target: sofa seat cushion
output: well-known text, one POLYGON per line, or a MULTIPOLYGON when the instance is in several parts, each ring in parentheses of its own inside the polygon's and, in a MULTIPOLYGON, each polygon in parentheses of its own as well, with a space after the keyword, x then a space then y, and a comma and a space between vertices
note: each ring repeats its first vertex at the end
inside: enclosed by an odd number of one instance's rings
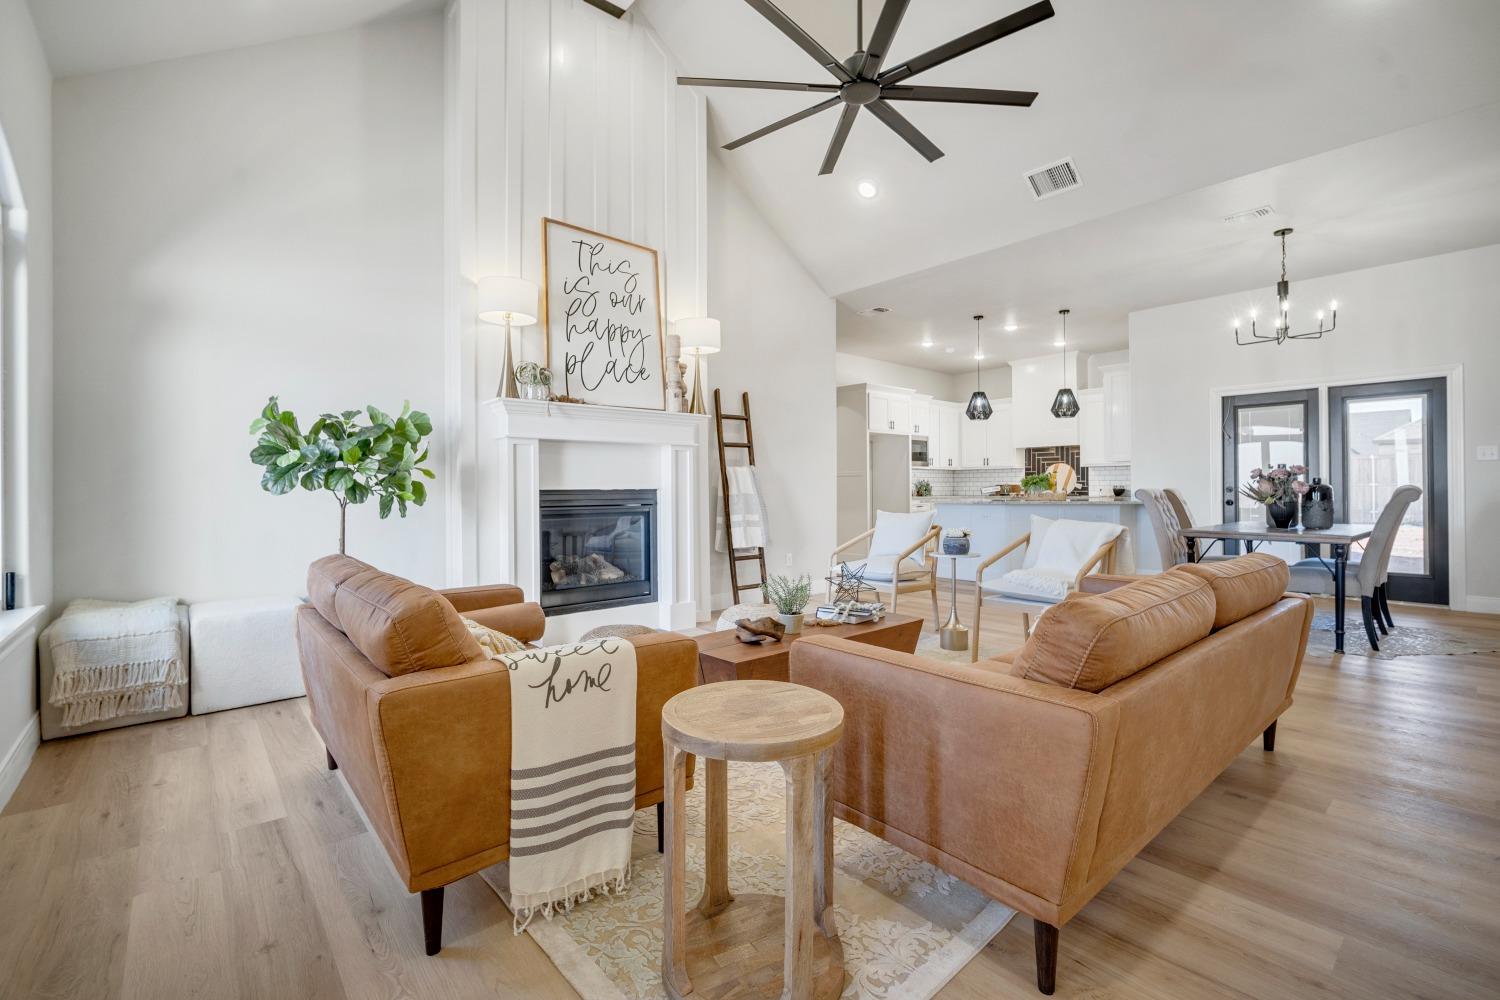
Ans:
POLYGON ((1096 693, 1210 634, 1215 614, 1214 593, 1206 581, 1188 574, 1166 573, 1137 581, 1104 594, 1073 593, 1042 616, 1015 660, 1016 671, 1027 679, 1096 693))
POLYGON ((1243 619, 1273 604, 1286 593, 1289 577, 1289 567, 1285 561, 1267 553, 1252 553, 1231 559, 1209 563, 1183 564, 1172 568, 1170 572, 1194 576, 1207 582, 1214 593, 1216 607, 1213 629, 1218 630, 1243 619))
POLYGON ((373 570, 372 566, 346 555, 336 554, 318 559, 309 566, 307 581, 308 599, 327 622, 337 628, 341 628, 336 611, 334 598, 339 586, 358 573, 373 570))
POLYGON ((390 677, 420 670, 452 666, 484 658, 482 651, 450 603, 432 590, 378 570, 366 569, 346 579, 334 592, 334 605, 340 629, 372 664, 390 677))

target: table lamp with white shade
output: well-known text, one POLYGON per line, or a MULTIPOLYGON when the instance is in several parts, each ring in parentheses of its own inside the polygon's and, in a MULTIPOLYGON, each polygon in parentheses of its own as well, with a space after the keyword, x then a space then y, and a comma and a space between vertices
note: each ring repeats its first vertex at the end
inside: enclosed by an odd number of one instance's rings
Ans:
POLYGON ((502 378, 496 396, 515 399, 517 392, 512 355, 511 328, 537 324, 539 293, 536 283, 522 278, 503 276, 485 276, 478 281, 478 320, 487 323, 505 326, 502 378))
POLYGON ((721 325, 718 320, 705 317, 678 319, 674 324, 674 331, 680 339, 682 353, 695 358, 694 384, 689 413, 706 414, 702 387, 703 375, 701 359, 703 355, 718 353, 721 349, 721 325))

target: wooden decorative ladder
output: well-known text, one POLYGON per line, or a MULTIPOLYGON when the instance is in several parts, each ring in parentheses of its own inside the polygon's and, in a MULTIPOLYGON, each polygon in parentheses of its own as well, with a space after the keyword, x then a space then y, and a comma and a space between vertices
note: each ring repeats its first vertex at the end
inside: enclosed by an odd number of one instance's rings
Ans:
POLYGON ((733 537, 727 468, 727 449, 745 449, 749 466, 755 466, 755 455, 748 392, 742 392, 742 414, 725 414, 723 410, 720 390, 715 388, 713 394, 716 435, 721 481, 721 498, 725 535, 734 605, 740 603, 740 591, 759 588, 765 601, 765 583, 767 576, 764 548, 759 546, 750 548, 743 554, 739 554, 733 537), (738 569, 739 562, 758 561, 760 577, 759 581, 740 585, 738 569), (741 442, 726 442, 724 434, 726 421, 737 421, 743 424, 745 441, 741 442))

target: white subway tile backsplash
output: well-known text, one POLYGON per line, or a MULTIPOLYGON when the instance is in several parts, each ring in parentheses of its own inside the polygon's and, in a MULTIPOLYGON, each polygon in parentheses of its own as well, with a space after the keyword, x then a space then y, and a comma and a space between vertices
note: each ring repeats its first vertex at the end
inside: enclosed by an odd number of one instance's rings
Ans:
POLYGON ((1114 487, 1123 487, 1128 493, 1131 488, 1131 465, 1108 465, 1090 466, 1087 471, 1091 496, 1110 495, 1114 487))

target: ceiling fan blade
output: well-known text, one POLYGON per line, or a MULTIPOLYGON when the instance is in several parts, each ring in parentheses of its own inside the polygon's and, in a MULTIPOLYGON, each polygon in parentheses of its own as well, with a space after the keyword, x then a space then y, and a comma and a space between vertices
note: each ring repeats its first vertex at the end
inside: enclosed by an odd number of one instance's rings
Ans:
POLYGON ((805 119, 842 103, 839 97, 833 97, 739 138, 723 146, 724 150, 733 150, 780 129, 805 119))
POLYGON ((1050 0, 1040 2, 979 28, 898 65, 880 76, 879 80, 883 85, 896 83, 1054 16, 1054 11, 1050 0))
POLYGON ((854 77, 841 62, 769 0, 744 0, 757 12, 813 58, 836 78, 845 83, 853 82, 854 77))
POLYGON ((687 86, 793 91, 824 92, 835 93, 841 89, 839 84, 818 84, 772 81, 693 77, 677 77, 677 84, 687 86))
POLYGON ((821 167, 819 171, 819 175, 827 175, 833 172, 859 110, 859 105, 846 104, 830 142, 821 167))
POLYGON ((943 151, 924 135, 908 120, 893 107, 883 100, 877 100, 866 106, 872 113, 900 136, 930 162, 934 161, 944 155, 943 151))
POLYGON ((881 88, 881 98, 887 100, 900 100, 1030 107, 1037 96, 1037 92, 974 88, 931 86, 893 86, 881 88))
POLYGON ((887 0, 880 14, 874 31, 866 48, 865 56, 860 75, 867 78, 878 74, 889 49, 890 45, 911 0, 887 0))

